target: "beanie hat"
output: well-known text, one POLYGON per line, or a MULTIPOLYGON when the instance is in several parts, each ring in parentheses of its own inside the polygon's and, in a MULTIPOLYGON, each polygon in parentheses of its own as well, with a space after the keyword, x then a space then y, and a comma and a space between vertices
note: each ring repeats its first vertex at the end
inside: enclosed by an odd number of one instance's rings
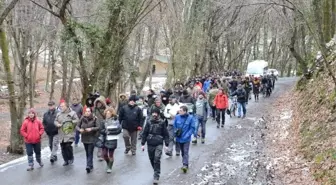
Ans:
POLYGON ((134 101, 135 103, 138 99, 137 98, 137 96, 133 95, 129 97, 129 101, 134 101))

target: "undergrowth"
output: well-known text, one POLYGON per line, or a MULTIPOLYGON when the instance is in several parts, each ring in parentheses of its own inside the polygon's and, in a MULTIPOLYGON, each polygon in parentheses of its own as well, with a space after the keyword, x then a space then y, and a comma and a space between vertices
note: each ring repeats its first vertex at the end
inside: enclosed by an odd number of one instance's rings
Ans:
POLYGON ((336 107, 336 91, 331 78, 323 71, 318 71, 308 77, 301 78, 297 84, 296 88, 297 92, 297 105, 296 110, 294 110, 299 130, 298 130, 300 141, 300 149, 306 159, 311 162, 311 170, 316 181, 326 185, 336 185, 336 107))

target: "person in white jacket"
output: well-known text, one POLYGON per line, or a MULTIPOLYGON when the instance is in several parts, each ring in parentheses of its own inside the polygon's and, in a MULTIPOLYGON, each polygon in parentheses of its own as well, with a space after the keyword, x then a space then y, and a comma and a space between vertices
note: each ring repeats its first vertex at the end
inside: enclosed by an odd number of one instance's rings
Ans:
MULTIPOLYGON (((169 97, 169 102, 166 106, 164 112, 164 116, 167 118, 168 122, 168 127, 167 127, 169 134, 169 144, 168 149, 165 153, 166 155, 171 156, 173 155, 174 137, 174 130, 173 125, 174 119, 180 108, 183 104, 177 102, 177 98, 173 95, 169 97)), ((175 146, 176 156, 180 156, 180 149, 179 145, 175 144, 175 146)))

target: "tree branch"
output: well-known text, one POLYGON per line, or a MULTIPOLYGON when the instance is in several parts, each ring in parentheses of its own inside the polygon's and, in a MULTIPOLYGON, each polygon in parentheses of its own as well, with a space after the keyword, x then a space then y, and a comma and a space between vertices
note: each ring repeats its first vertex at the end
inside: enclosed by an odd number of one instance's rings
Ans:
MULTIPOLYGON (((45 7, 40 4, 35 2, 36 1, 30 0, 31 2, 44 10, 45 10, 55 16, 59 18, 60 16, 60 15, 53 11, 45 7)), ((48 4, 49 6, 53 6, 50 4, 50 5, 48 4)))
POLYGON ((10 3, 5 9, 2 13, 0 17, 0 24, 1 26, 3 22, 12 9, 13 9, 19 0, 12 0, 10 3))

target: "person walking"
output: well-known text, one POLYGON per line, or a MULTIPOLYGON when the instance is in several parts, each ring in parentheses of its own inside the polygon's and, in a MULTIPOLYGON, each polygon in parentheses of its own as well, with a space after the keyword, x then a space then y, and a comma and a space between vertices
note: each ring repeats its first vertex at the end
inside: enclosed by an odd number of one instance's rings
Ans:
POLYGON ((46 113, 44 113, 42 122, 44 127, 44 129, 48 137, 50 152, 51 150, 50 161, 53 164, 56 160, 57 162, 57 152, 59 143, 59 139, 60 138, 56 137, 58 133, 58 128, 57 128, 54 123, 58 112, 56 109, 54 101, 49 101, 48 104, 49 109, 48 110, 46 113))
POLYGON ((41 168, 45 165, 42 163, 41 156, 41 137, 44 132, 44 128, 42 123, 37 117, 35 110, 32 108, 28 110, 28 115, 24 120, 20 129, 20 133, 24 138, 28 160, 28 166, 27 171, 32 171, 34 168, 34 162, 33 153, 35 153, 35 157, 37 162, 38 162, 41 168))
MULTIPOLYGON (((205 98, 205 97, 204 93, 200 93, 202 94, 199 94, 198 98, 196 101, 196 116, 198 120, 196 126, 195 134, 193 134, 197 136, 196 140, 198 137, 198 134, 199 126, 201 126, 201 143, 204 144, 205 142, 206 123, 207 122, 208 114, 208 108, 209 106, 207 101, 205 98)), ((197 140, 196 141, 197 144, 197 140)))
POLYGON ((229 102, 228 104, 228 99, 227 95, 223 93, 223 89, 219 89, 218 94, 216 95, 213 103, 216 107, 216 111, 217 115, 216 118, 217 124, 217 128, 220 128, 220 123, 222 123, 221 126, 223 128, 225 124, 225 119, 226 109, 228 108, 229 102), (221 121, 223 122, 220 122, 221 121))
POLYGON ((112 108, 108 107, 105 111, 105 115, 106 119, 104 120, 100 126, 100 137, 99 137, 102 142, 102 153, 103 157, 106 162, 106 172, 111 174, 114 161, 114 152, 117 147, 119 136, 122 130, 120 123, 116 114, 116 111, 112 108))
MULTIPOLYGON (((78 118, 81 118, 83 114, 83 107, 81 103, 80 102, 79 98, 75 97, 74 97, 72 101, 72 104, 70 108, 75 112, 76 112, 78 118)), ((77 147, 80 139, 80 133, 77 129, 75 132, 75 147, 77 147)), ((84 110, 86 110, 85 108, 84 110)))
POLYGON ((174 122, 174 131, 176 139, 176 141, 179 145, 181 149, 182 157, 182 163, 183 165, 181 169, 185 174, 188 170, 189 166, 189 151, 191 138, 196 129, 195 126, 195 120, 193 115, 188 114, 188 107, 186 106, 181 106, 179 111, 179 115, 176 116, 174 122))
MULTIPOLYGON (((101 123, 105 118, 104 112, 107 107, 106 102, 106 101, 105 97, 100 95, 94 102, 94 104, 93 115, 97 118, 97 122, 101 123)), ((97 157, 99 161, 103 161, 104 160, 102 156, 102 152, 101 148, 98 148, 97 153, 97 157)), ((99 132, 97 132, 97 137, 99 136, 99 132)))
POLYGON ((161 168, 161 158, 163 149, 163 145, 164 143, 167 148, 169 144, 169 134, 164 120, 161 119, 160 114, 161 110, 157 108, 153 108, 151 116, 150 119, 144 128, 142 140, 141 143, 143 152, 144 150, 144 146, 147 142, 147 147, 149 159, 153 169, 154 169, 154 177, 153 184, 158 184, 159 178, 160 178, 161 168))
POLYGON ((76 113, 70 109, 68 104, 66 102, 62 102, 60 105, 60 110, 62 111, 58 113, 56 117, 55 122, 56 127, 58 127, 58 135, 60 142, 62 155, 64 160, 64 162, 63 166, 66 166, 70 164, 73 164, 74 160, 73 149, 72 144, 74 141, 74 134, 76 126, 79 120, 76 113))
POLYGON ((97 132, 99 131, 99 122, 97 122, 97 118, 93 115, 90 108, 87 108, 84 113, 79 122, 77 123, 76 130, 79 131, 82 136, 81 140, 84 146, 85 151, 86 155, 86 169, 87 173, 90 173, 93 169, 93 156, 95 144, 97 136, 97 132))
MULTIPOLYGON (((174 135, 174 127, 173 125, 175 117, 178 113, 180 109, 180 106, 184 105, 178 102, 177 101, 177 97, 174 95, 173 95, 169 97, 169 103, 166 107, 164 113, 165 116, 168 121, 168 125, 167 127, 169 134, 169 144, 168 149, 165 154, 169 156, 172 156, 175 136, 174 135)), ((180 151, 181 151, 179 146, 178 143, 175 142, 175 148, 176 156, 180 156, 180 151)))
POLYGON ((132 155, 136 155, 137 134, 137 131, 139 131, 142 129, 141 124, 142 119, 143 121, 143 117, 142 110, 134 103, 138 100, 136 96, 130 96, 128 105, 123 106, 120 111, 119 114, 119 121, 122 125, 123 131, 123 136, 125 144, 125 148, 126 148, 124 153, 127 154, 131 151, 132 155))
POLYGON ((230 96, 237 96, 238 110, 238 118, 245 118, 246 116, 246 100, 247 102, 246 97, 246 92, 241 84, 239 84, 237 90, 230 96), (243 111, 243 116, 241 116, 241 111, 243 111))

